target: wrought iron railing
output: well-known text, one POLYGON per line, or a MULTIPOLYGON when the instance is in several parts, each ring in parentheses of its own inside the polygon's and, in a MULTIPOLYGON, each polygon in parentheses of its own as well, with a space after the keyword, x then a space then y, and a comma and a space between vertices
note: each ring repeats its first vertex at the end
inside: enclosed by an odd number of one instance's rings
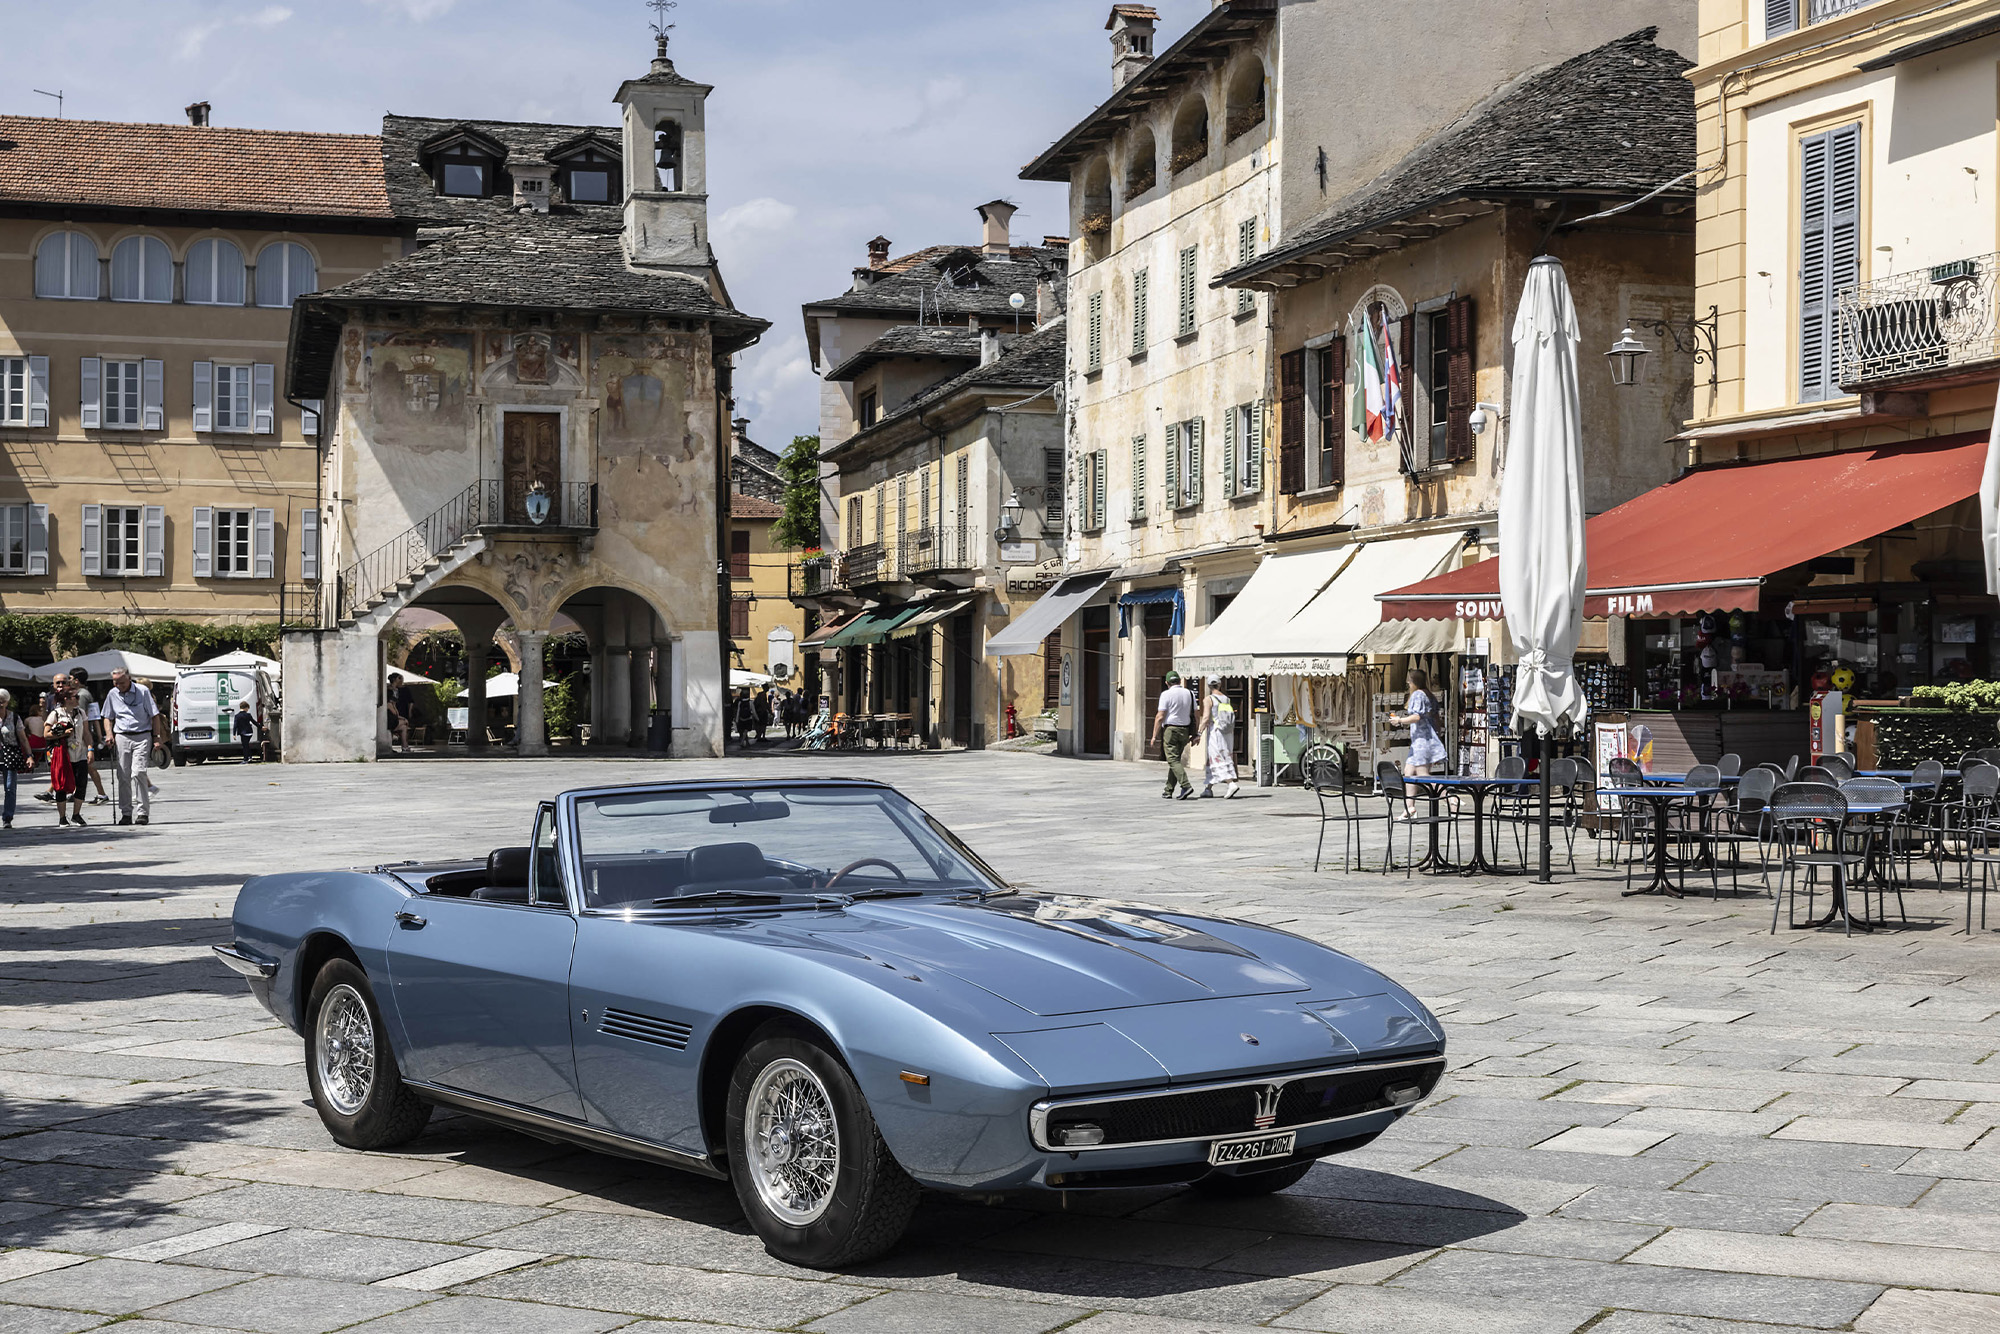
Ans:
POLYGON ((320 617, 321 586, 317 583, 281 584, 279 595, 278 619, 280 630, 322 629, 320 617))
POLYGON ((855 587, 885 582, 895 577, 892 547, 888 543, 874 542, 851 548, 845 552, 845 585, 855 587))
POLYGON ((1807 22, 1813 24, 1819 23, 1859 9, 1876 2, 1874 0, 1806 0, 1807 22))
POLYGON ((1841 386, 1851 389, 1913 375, 1975 366, 2000 360, 2000 326, 1996 325, 1995 278, 2000 272, 2000 255, 1990 254, 1845 287, 1836 296, 1837 371, 1841 386))
POLYGON ((841 552, 826 552, 804 558, 788 567, 788 595, 794 599, 823 596, 844 586, 844 560, 841 552))
POLYGON ((918 529, 902 538, 901 569, 906 576, 965 571, 980 567, 979 533, 968 526, 954 524, 918 529))
POLYGON ((485 479, 471 485, 433 513, 340 571, 338 582, 339 620, 356 618, 420 575, 427 566, 441 559, 480 527, 500 523, 502 510, 502 484, 496 479, 485 479))

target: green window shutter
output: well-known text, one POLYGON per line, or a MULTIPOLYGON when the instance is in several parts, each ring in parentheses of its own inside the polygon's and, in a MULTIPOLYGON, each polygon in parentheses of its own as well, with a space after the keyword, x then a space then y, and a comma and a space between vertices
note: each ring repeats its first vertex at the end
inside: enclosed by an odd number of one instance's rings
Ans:
POLYGON ((1147 349, 1148 331, 1148 303, 1149 269, 1140 269, 1133 275, 1132 308, 1133 321, 1131 351, 1134 356, 1142 355, 1147 349))
POLYGON ((1179 422, 1167 425, 1164 442, 1165 450, 1163 466, 1163 494, 1167 510, 1178 508, 1182 502, 1180 475, 1180 458, 1182 447, 1182 428, 1179 422))
POLYGON ((1247 415, 1248 437, 1245 456, 1245 472, 1243 488, 1246 493, 1259 493, 1262 487, 1263 431, 1263 402, 1259 400, 1251 403, 1247 415))
POLYGON ((1238 470, 1236 464, 1236 453, 1238 436, 1237 427, 1238 409, 1225 409, 1222 469, 1222 490, 1225 498, 1234 497, 1237 493, 1238 470))
POLYGON ((1177 329, 1177 336, 1184 336, 1196 332, 1196 279, 1197 247, 1190 246, 1181 250, 1179 258, 1179 313, 1177 329))
POLYGON ((1088 299, 1087 348, 1087 369, 1093 371, 1101 369, 1103 358, 1103 293, 1091 293, 1088 299))
MULTIPOLYGON (((1245 219, 1239 226, 1238 264, 1246 264, 1256 258, 1257 219, 1245 219)), ((1254 309, 1255 300, 1254 293, 1247 289, 1238 289, 1235 308, 1239 314, 1247 313, 1254 309)))
POLYGON ((1189 505, 1198 505, 1203 501, 1204 478, 1204 420, 1197 417, 1188 422, 1186 428, 1189 437, 1185 499, 1189 505))
POLYGON ((1147 514, 1146 493, 1146 437, 1142 434, 1133 436, 1131 444, 1131 515, 1134 523, 1142 522, 1147 514))
POLYGON ((1093 528, 1101 530, 1105 526, 1106 512, 1107 450, 1097 450, 1093 455, 1091 498, 1093 528))

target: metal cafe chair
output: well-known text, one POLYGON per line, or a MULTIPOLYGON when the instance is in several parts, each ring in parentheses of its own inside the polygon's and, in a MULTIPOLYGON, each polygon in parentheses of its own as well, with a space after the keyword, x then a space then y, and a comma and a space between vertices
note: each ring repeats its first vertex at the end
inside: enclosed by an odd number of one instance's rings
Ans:
POLYGON ((1892 887, 1898 898, 1899 916, 1907 924, 1907 912, 1903 897, 1903 882, 1895 876, 1895 857, 1901 840, 1896 836, 1909 817, 1907 795, 1901 783, 1893 778, 1853 778, 1839 785, 1842 795, 1852 804, 1882 804, 1892 808, 1878 815, 1852 817, 1863 823, 1866 850, 1871 854, 1872 879, 1886 916, 1886 894, 1892 887))
POLYGON ((1369 825, 1382 824, 1387 828, 1387 812, 1364 809, 1362 803, 1369 794, 1350 790, 1340 754, 1328 747, 1325 754, 1314 756, 1307 763, 1303 774, 1304 784, 1317 798, 1320 811, 1320 827, 1314 865, 1315 872, 1320 868, 1328 824, 1339 824, 1342 830, 1343 871, 1350 871, 1361 864, 1364 829, 1369 825))
POLYGON ((1810 765, 1799 769, 1792 781, 1803 783, 1816 783, 1828 786, 1838 787, 1840 779, 1832 770, 1822 765, 1810 765))
POLYGON ((1743 771, 1743 762, 1740 754, 1732 753, 1726 753, 1717 760, 1716 766, 1720 774, 1724 777, 1739 777, 1743 771))
POLYGON ((1969 846, 1972 832, 1996 819, 1996 799, 2000 799, 2000 768, 1974 760, 1968 768, 1962 760, 1957 791, 1951 798, 1940 801, 1932 851, 1934 865, 1941 880, 1943 859, 1950 854, 1952 843, 1969 846))
MULTIPOLYGON (((1779 914, 1790 894, 1789 926, 1801 926, 1797 916, 1800 871, 1805 871, 1806 913, 1811 921, 1820 871, 1831 873, 1833 894, 1844 900, 1847 885, 1865 870, 1866 854, 1849 852, 1846 840, 1847 800, 1837 787, 1811 782, 1792 782, 1778 787, 1769 805, 1780 850, 1780 881, 1775 899, 1771 932, 1775 935, 1779 914)), ((1843 915, 1843 929, 1851 936, 1851 920, 1843 915)))
POLYGON ((1456 857, 1459 817, 1448 804, 1442 804, 1438 814, 1428 814, 1429 794, 1422 791, 1413 791, 1393 761, 1378 761, 1376 771, 1378 788, 1386 804, 1384 875, 1393 870, 1393 845, 1395 829, 1400 825, 1406 829, 1406 879, 1410 875, 1417 861, 1414 851, 1415 833, 1418 827, 1435 828, 1448 833, 1452 850, 1447 856, 1456 857), (1421 814, 1415 802, 1424 802, 1421 814))
POLYGON ((1800 766, 1800 757, 1794 753, 1782 768, 1782 772, 1786 782, 1792 781, 1800 766))
POLYGON ((1770 889, 1768 855, 1772 837, 1770 799, 1777 786, 1779 775, 1774 767, 1760 766, 1742 775, 1729 801, 1718 808, 1716 820, 1708 835, 1711 847, 1718 852, 1724 847, 1740 850, 1732 855, 1732 889, 1738 888, 1737 871, 1741 860, 1740 849, 1754 845, 1757 851, 1760 872, 1766 892, 1770 889))
MULTIPOLYGON (((1615 809, 1606 809, 1599 799, 1599 819, 1609 815, 1614 821, 1612 844, 1612 864, 1616 865, 1622 851, 1628 860, 1635 855, 1642 858, 1647 854, 1646 836, 1654 828, 1654 808, 1652 803, 1628 798, 1620 800, 1612 797, 1620 803, 1615 809), (1634 843, 1636 851, 1627 852, 1620 845, 1634 843)), ((1626 757, 1615 757, 1607 762, 1607 786, 1621 788, 1641 788, 1647 786, 1645 774, 1636 762, 1626 757)))
POLYGON ((1568 869, 1574 873, 1575 867, 1574 847, 1582 810, 1581 795, 1585 762, 1573 757, 1562 757, 1549 760, 1550 767, 1552 819, 1560 819, 1565 841, 1565 851, 1568 869))
POLYGON ((1856 777, 1854 765, 1842 754, 1828 754, 1821 757, 1818 763, 1820 767, 1832 773, 1837 781, 1844 781, 1856 777))
MULTIPOLYGON (((1515 825, 1517 854, 1526 865, 1526 837, 1522 823, 1531 804, 1538 814, 1539 808, 1539 793, 1521 789, 1503 788, 1494 790, 1488 802, 1487 814, 1491 823, 1494 847, 1498 849, 1500 829, 1503 823, 1515 825)), ((1528 777, 1528 762, 1522 754, 1502 756, 1494 770, 1494 778, 1506 780, 1520 780, 1528 777)))

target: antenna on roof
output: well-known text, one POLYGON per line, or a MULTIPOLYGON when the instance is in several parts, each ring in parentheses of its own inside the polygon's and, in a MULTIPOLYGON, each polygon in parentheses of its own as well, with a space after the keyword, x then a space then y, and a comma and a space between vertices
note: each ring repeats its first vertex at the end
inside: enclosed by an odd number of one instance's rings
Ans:
POLYGON ((62 111, 64 96, 62 89, 52 92, 38 89, 33 89, 36 94, 51 97, 57 101, 57 118, 62 118, 62 111))
POLYGON ((647 7, 655 12, 655 18, 650 25, 656 37, 658 58, 667 59, 669 39, 669 34, 675 26, 665 21, 668 13, 676 8, 678 0, 647 0, 647 7))

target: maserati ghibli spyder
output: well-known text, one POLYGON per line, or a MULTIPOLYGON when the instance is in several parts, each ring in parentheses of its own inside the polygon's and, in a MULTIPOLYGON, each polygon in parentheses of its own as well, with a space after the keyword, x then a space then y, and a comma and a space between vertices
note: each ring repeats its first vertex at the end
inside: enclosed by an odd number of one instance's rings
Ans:
POLYGON ((1365 1145, 1431 1093, 1445 1068, 1443 1026, 1405 989, 1344 953, 1272 927, 1091 897, 1013 889, 945 827, 888 785, 842 778, 653 784, 569 790, 535 809, 529 843, 465 859, 255 877, 237 897, 232 942, 215 950, 279 1020, 303 1036, 311 1096, 332 1139, 355 1149, 383 1149, 413 1140, 439 1105, 552 1139, 728 1180, 770 1253, 797 1264, 834 1268, 894 1247, 923 1188, 949 1192, 1068 1191, 1184 1183, 1217 1196, 1275 1192, 1299 1180, 1317 1159, 1365 1145))

